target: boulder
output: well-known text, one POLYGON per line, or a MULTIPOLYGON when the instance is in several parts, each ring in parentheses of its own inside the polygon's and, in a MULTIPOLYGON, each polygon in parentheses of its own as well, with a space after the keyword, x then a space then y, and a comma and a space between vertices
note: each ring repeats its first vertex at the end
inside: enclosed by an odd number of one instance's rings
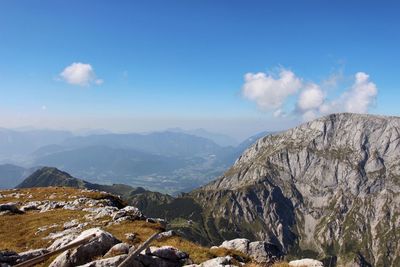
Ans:
POLYGON ((5 251, 0 251, 0 263, 9 264, 15 265, 13 264, 15 264, 19 256, 16 252, 8 250, 3 250, 5 251))
POLYGON ((42 248, 40 249, 30 250, 25 252, 17 253, 13 251, 0 251, 0 263, 5 263, 10 265, 14 265, 25 261, 42 255, 48 252, 50 252, 46 249, 42 248))
POLYGON ((41 205, 41 202, 39 201, 31 201, 33 202, 29 202, 25 204, 21 207, 21 211, 25 211, 24 212, 32 210, 40 210, 39 205, 41 205))
POLYGON ((61 208, 63 208, 66 204, 67 203, 63 201, 57 202, 59 201, 46 201, 45 203, 37 207, 40 209, 40 212, 45 212, 56 209, 61 208))
POLYGON ((228 241, 224 241, 220 246, 222 248, 230 249, 231 250, 235 250, 241 252, 245 254, 248 254, 248 250, 250 241, 248 239, 242 238, 239 238, 228 241))
POLYGON ((279 248, 279 247, 271 243, 263 241, 259 241, 251 242, 247 239, 239 238, 228 241, 224 241, 219 247, 231 250, 235 250, 243 253, 250 257, 257 262, 262 263, 272 263, 283 258, 283 254, 279 248))
POLYGON ((23 252, 19 253, 19 258, 17 261, 17 263, 23 262, 30 259, 37 257, 49 252, 47 249, 41 248, 40 249, 36 249, 23 252))
POLYGON ((66 229, 67 229, 78 226, 79 225, 79 221, 75 219, 73 220, 72 220, 68 222, 64 223, 63 228, 66 229))
POLYGON ((183 267, 232 267, 236 265, 232 265, 233 263, 233 258, 229 256, 225 256, 227 257, 219 257, 212 259, 206 261, 198 265, 196 264, 186 265, 183 267))
POLYGON ((106 206, 108 207, 102 207, 97 209, 99 210, 95 213, 97 213, 94 218, 97 219, 102 218, 106 216, 112 216, 112 214, 118 210, 116 207, 106 206))
POLYGON ((48 250, 53 251, 62 247, 63 247, 71 242, 76 238, 78 234, 77 233, 73 233, 61 237, 61 238, 56 239, 48 248, 48 250))
POLYGON ((103 256, 107 257, 119 255, 124 254, 128 254, 130 248, 128 244, 124 243, 120 243, 115 245, 103 256))
POLYGON ((178 262, 182 260, 186 259, 189 257, 187 253, 181 251, 171 246, 167 246, 157 247, 151 246, 145 250, 145 254, 147 255, 154 256, 171 261, 175 261, 178 262))
POLYGON ((257 262, 262 263, 272 263, 282 259, 284 255, 279 248, 275 245, 267 242, 261 241, 256 241, 254 242, 250 242, 249 245, 247 255, 257 262))
POLYGON ((172 261, 162 258, 160 258, 156 256, 152 256, 143 254, 139 254, 137 258, 136 258, 143 266, 150 267, 180 267, 185 264, 183 263, 185 262, 176 261, 172 261))
POLYGON ((289 266, 292 267, 323 267, 323 263, 317 260, 305 258, 305 259, 296 260, 292 261, 289 262, 289 266))
POLYGON ((93 234, 96 234, 96 238, 92 239, 91 241, 71 250, 68 250, 59 255, 49 266, 54 267, 71 267, 85 264, 89 262, 94 258, 103 256, 108 250, 120 241, 113 236, 113 235, 98 228, 93 228, 87 230, 83 232, 76 238, 70 242, 75 242, 93 234))
POLYGON ((0 205, 0 212, 6 212, 14 214, 23 214, 24 212, 19 209, 18 208, 16 203, 10 202, 9 203, 1 204, 0 205))
MULTIPOLYGON (((126 255, 121 255, 113 257, 112 257, 94 261, 91 262, 83 265, 78 266, 81 267, 116 267, 128 256, 126 255)), ((131 267, 135 267, 137 266, 133 266, 131 267)), ((137 267, 139 267, 138 265, 137 267)), ((140 267, 142 267, 141 265, 140 267)))
POLYGON ((158 239, 167 238, 174 236, 178 235, 177 234, 174 230, 171 230, 163 232, 158 235, 158 239))
POLYGON ((76 228, 71 228, 61 231, 57 232, 53 232, 51 233, 46 237, 43 239, 58 239, 65 236, 70 235, 75 235, 75 237, 79 234, 80 230, 78 227, 76 228))
POLYGON ((140 211, 138 208, 131 206, 126 206, 126 207, 114 213, 113 218, 114 221, 133 220, 138 220, 145 219, 145 217, 140 211))

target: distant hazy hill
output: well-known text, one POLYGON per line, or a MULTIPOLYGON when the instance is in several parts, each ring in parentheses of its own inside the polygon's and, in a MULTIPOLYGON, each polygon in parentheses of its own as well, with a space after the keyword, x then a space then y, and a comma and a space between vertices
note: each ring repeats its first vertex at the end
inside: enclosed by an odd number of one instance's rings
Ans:
POLYGON ((170 132, 158 132, 147 134, 113 134, 95 135, 69 138, 60 144, 60 145, 69 149, 86 147, 91 146, 105 146, 115 148, 133 149, 139 151, 158 155, 171 156, 188 156, 215 153, 219 152, 221 148, 214 142, 208 139, 187 134, 170 132))
POLYGON ((101 183, 122 183, 137 186, 145 186, 154 190, 172 193, 191 190, 211 180, 219 175, 229 166, 233 163, 236 157, 235 148, 220 146, 208 139, 188 134, 173 132, 159 132, 148 134, 112 134, 85 136, 69 138, 59 144, 46 146, 35 151, 33 165, 52 166, 65 170, 75 176, 84 177, 92 182, 101 183))
POLYGON ((52 167, 44 167, 37 170, 18 185, 17 188, 47 187, 52 186, 82 188, 98 190, 107 192, 121 196, 126 202, 139 208, 144 212, 152 211, 161 205, 166 204, 173 200, 171 196, 157 192, 148 191, 140 187, 135 188, 128 185, 120 184, 106 185, 91 183, 84 180, 73 177, 68 173, 52 167))
MULTIPOLYGON (((145 187, 152 190, 173 194, 181 192, 187 192, 208 182, 222 174, 236 159, 251 142, 247 141, 236 147, 218 145, 214 140, 218 139, 231 142, 227 136, 209 133, 203 129, 194 130, 189 133, 180 132, 176 129, 172 131, 160 132, 145 134, 115 134, 109 133, 84 136, 74 136, 68 132, 58 131, 24 129, 24 131, 2 130, 3 137, 0 133, 0 163, 3 150, 6 162, 17 162, 24 166, 52 166, 66 171, 76 177, 83 177, 93 183, 105 184, 120 183, 127 184, 137 187, 145 187), (198 135, 209 136, 213 140, 203 137, 198 135)), ((14 186, 18 183, 11 183, 6 187, 14 186)))
POLYGON ((67 173, 59 170, 55 168, 47 167, 43 167, 32 174, 16 187, 19 188, 44 187, 53 186, 62 186, 78 188, 87 188, 89 183, 79 179, 73 177, 67 173))
POLYGON ((238 145, 238 141, 232 137, 227 135, 216 133, 210 132, 202 128, 190 130, 186 130, 179 128, 171 128, 167 130, 171 132, 183 133, 192 135, 205 138, 211 140, 217 144, 221 146, 234 146, 238 145))
POLYGON ((157 155, 130 149, 116 148, 112 148, 104 146, 90 146, 70 150, 66 150, 46 155, 35 160, 36 165, 54 166, 66 170, 75 174, 81 173, 81 176, 86 173, 88 174, 92 171, 99 174, 125 177, 128 173, 133 176, 148 175, 155 173, 169 173, 175 169, 184 167, 186 162, 183 158, 171 157, 157 155))
POLYGON ((13 188, 20 183, 20 182, 34 171, 34 169, 28 169, 14 165, 10 164, 2 164, 4 165, 0 165, 0 189, 6 189, 13 188))
POLYGON ((72 137, 71 133, 65 131, 45 130, 15 130, 0 128, 0 161, 7 162, 19 162, 28 160, 31 153, 40 147, 61 142, 68 138, 72 137))

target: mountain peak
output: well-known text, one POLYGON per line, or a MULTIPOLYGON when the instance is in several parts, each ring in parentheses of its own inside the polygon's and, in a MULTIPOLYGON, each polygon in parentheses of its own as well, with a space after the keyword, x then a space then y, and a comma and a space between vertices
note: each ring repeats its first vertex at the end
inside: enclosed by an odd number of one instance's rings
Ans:
POLYGON ((400 254, 390 252, 397 251, 398 241, 396 237, 400 226, 398 218, 400 187, 400 117, 393 117, 346 113, 340 113, 323 117, 283 132, 263 137, 243 153, 236 162, 225 174, 215 181, 189 194, 201 207, 210 225, 206 226, 208 231, 215 230, 212 241, 225 238, 231 235, 246 236, 251 239, 267 240, 279 246, 288 254, 311 252, 324 257, 338 257, 338 265, 345 264, 347 260, 362 257, 368 263, 378 266, 389 266, 400 259, 400 254))
POLYGON ((33 173, 28 177, 20 184, 16 187, 19 188, 42 187, 53 186, 64 186, 80 188, 84 188, 86 183, 85 181, 72 177, 71 175, 65 172, 53 167, 42 167, 33 173))

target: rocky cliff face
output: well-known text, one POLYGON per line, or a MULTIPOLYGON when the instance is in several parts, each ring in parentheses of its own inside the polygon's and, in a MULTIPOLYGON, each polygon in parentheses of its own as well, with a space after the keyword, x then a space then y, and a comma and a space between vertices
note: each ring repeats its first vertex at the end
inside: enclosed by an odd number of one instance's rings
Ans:
POLYGON ((342 265, 355 264, 362 266, 400 266, 400 118, 353 114, 335 114, 307 123, 282 133, 262 138, 245 152, 221 178, 191 193, 189 197, 195 200, 202 208, 202 233, 212 242, 235 237, 245 237, 255 240, 266 240, 279 246, 287 254, 327 258, 342 265))

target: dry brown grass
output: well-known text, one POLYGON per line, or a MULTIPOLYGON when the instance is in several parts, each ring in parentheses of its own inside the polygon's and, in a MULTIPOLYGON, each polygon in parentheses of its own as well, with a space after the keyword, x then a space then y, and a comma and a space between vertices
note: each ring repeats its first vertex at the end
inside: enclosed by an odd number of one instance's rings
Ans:
MULTIPOLYGON (((48 239, 42 239, 49 234, 63 230, 63 224, 74 219, 85 222, 84 215, 88 213, 79 210, 75 211, 71 210, 57 209, 51 211, 40 213, 36 211, 30 211, 24 214, 12 215, 6 215, 0 216, 0 249, 8 249, 20 252, 29 249, 39 248, 48 246, 53 241, 48 239), (39 227, 55 225, 54 224, 58 225, 37 234, 39 227)), ((62 187, 50 187, 48 188, 35 188, 12 190, 6 190, 0 191, 1 195, 8 195, 13 193, 24 194, 24 196, 17 198, 11 196, 0 198, 0 203, 15 202, 20 204, 32 201, 38 201, 47 200, 51 196, 51 200, 58 201, 74 200, 70 196, 95 198, 97 199, 106 196, 106 194, 95 192, 87 192, 72 188, 62 187), (32 198, 27 198, 30 194, 32 198)), ((101 225, 99 221, 91 221, 87 228, 93 226, 97 226, 101 225)))
POLYGON ((142 243, 144 241, 153 234, 157 232, 161 232, 162 228, 159 224, 148 223, 144 221, 126 221, 119 224, 116 224, 106 227, 103 229, 111 233, 116 237, 122 241, 132 244, 142 243), (125 234, 134 232, 137 236, 134 242, 127 241, 125 234))
POLYGON ((189 254, 190 258, 196 263, 199 263, 204 261, 216 257, 210 251, 210 249, 199 245, 176 236, 174 237, 167 238, 154 242, 154 245, 159 246, 167 245, 175 247, 189 254))
MULTIPOLYGON (((56 209, 48 212, 40 213, 36 211, 31 211, 24 214, 16 215, 6 215, 0 216, 0 250, 6 249, 13 250, 17 252, 25 251, 30 249, 48 247, 54 240, 42 239, 51 233, 63 230, 63 224, 74 219, 88 223, 85 229, 93 227, 100 227, 112 234, 122 241, 135 245, 143 242, 155 232, 161 232, 163 229, 160 224, 152 223, 148 223, 144 221, 128 221, 117 224, 107 226, 108 218, 103 218, 93 221, 87 221, 84 217, 87 213, 83 211, 76 211, 60 209, 56 209), (36 234, 39 227, 47 226, 57 224, 58 226, 36 234), (134 232, 138 237, 133 241, 127 241, 125 234, 134 232)), ((74 200, 69 196, 86 197, 97 199, 103 198, 110 195, 98 192, 87 192, 72 188, 54 187, 47 188, 34 188, 15 190, 8 190, 0 191, 0 194, 5 195, 13 193, 21 193, 27 195, 19 198, 8 197, 0 199, 0 203, 13 202, 23 203, 36 200, 46 200, 52 195, 52 200, 59 201, 63 201, 74 200), (32 198, 26 199, 28 195, 32 195, 32 198)), ((174 235, 174 237, 166 238, 152 242, 157 246, 168 245, 173 246, 189 254, 191 259, 196 263, 200 263, 212 258, 230 255, 235 258, 241 258, 249 262, 250 260, 247 256, 239 252, 225 249, 211 249, 197 244, 174 235)), ((39 266, 47 266, 53 259, 53 257, 39 266)), ((260 265, 250 265, 245 266, 252 267, 257 267, 260 265)))
POLYGON ((45 247, 51 243, 51 240, 42 239, 50 233, 62 230, 62 224, 73 219, 78 219, 82 220, 82 218, 85 213, 81 211, 75 211, 59 209, 59 210, 50 211, 42 213, 34 212, 29 212, 25 214, 15 215, 6 215, 0 216, 0 250, 4 249, 8 249, 20 252, 29 249, 45 247), (51 228, 35 235, 39 227, 53 225, 56 224, 59 226, 51 228))
POLYGON ((33 188, 10 190, 1 190, 0 194, 5 195, 9 195, 14 193, 19 194, 24 194, 24 196, 18 198, 11 196, 0 198, 0 204, 10 202, 17 202, 24 203, 32 201, 41 201, 45 200, 64 201, 69 201, 75 199, 69 196, 75 196, 75 198, 84 197, 95 199, 99 199, 109 195, 109 194, 98 192, 89 192, 78 189, 67 187, 45 187, 43 188, 39 187, 37 188, 33 188), (29 199, 28 196, 32 196, 29 199))

